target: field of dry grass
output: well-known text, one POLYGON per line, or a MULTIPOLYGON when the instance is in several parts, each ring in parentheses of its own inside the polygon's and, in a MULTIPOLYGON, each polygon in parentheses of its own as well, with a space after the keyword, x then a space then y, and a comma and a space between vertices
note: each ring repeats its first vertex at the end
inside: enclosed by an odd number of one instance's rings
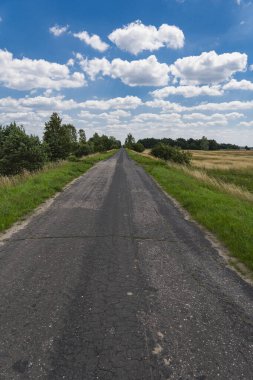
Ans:
POLYGON ((243 150, 239 151, 193 151, 191 152, 193 156, 192 163, 194 171, 198 170, 202 172, 210 178, 214 179, 229 189, 231 188, 231 192, 238 193, 238 195, 249 199, 249 192, 253 194, 253 151, 248 151, 243 150))
MULTIPOLYGON (((241 151, 191 151, 192 155, 192 164, 190 167, 186 167, 172 163, 167 163, 171 166, 177 167, 198 180, 226 193, 233 195, 239 198, 253 202, 253 151, 247 151, 243 150, 241 151)), ((142 154, 143 156, 150 157, 150 150, 146 149, 142 154)))
POLYGON ((253 150, 251 151, 240 150, 240 151, 233 150, 225 151, 196 151, 191 151, 193 156, 192 163, 194 167, 205 169, 234 170, 244 170, 253 169, 253 150))

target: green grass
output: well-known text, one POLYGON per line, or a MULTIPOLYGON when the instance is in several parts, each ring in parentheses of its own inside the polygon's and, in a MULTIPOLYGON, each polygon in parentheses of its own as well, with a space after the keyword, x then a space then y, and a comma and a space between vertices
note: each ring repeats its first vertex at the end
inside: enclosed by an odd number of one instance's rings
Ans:
POLYGON ((252 203, 239 199, 234 196, 224 193, 188 175, 181 170, 176 168, 170 167, 164 162, 139 155, 129 150, 129 156, 142 165, 145 170, 159 183, 164 190, 175 198, 191 215, 194 219, 205 227, 215 235, 229 250, 232 256, 236 257, 241 262, 247 266, 247 268, 253 272, 253 210, 252 203))
POLYGON ((207 169, 207 174, 215 178, 227 183, 232 183, 245 189, 253 193, 253 170, 247 169, 249 170, 242 169, 238 170, 234 169, 227 170, 217 169, 207 169))
POLYGON ((45 169, 40 172, 26 176, 22 179, 18 180, 16 184, 5 186, 7 185, 0 185, 0 232, 10 227, 15 222, 33 210, 42 203, 42 202, 51 197, 57 192, 61 191, 63 187, 71 181, 84 173, 98 162, 112 156, 116 151, 112 151, 91 156, 77 162, 64 162, 47 169, 45 169))

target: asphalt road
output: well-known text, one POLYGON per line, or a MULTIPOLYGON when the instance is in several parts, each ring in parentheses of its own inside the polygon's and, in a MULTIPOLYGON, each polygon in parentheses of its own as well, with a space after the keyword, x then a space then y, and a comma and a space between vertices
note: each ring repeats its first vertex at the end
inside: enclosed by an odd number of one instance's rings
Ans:
POLYGON ((121 151, 112 158, 98 164, 58 196, 49 208, 32 219, 28 225, 0 244, 0 380, 31 379, 124 380, 175 379, 188 380, 225 379, 232 380, 253 379, 253 288, 241 280, 238 275, 229 269, 199 228, 193 223, 186 220, 148 175, 121 151))

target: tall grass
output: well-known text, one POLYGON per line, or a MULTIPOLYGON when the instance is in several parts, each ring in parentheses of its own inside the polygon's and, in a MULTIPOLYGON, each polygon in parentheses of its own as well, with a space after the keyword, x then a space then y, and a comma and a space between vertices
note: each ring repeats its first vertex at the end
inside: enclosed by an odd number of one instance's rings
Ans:
POLYGON ((253 151, 247 151, 241 150, 243 151, 191 151, 193 158, 192 162, 193 166, 200 168, 210 170, 208 169, 226 170, 253 170, 253 151))
MULTIPOLYGON (((218 151, 213 152, 207 151, 191 151, 195 160, 193 159, 191 166, 176 165, 175 163, 169 162, 167 164, 178 168, 185 171, 188 174, 196 178, 200 181, 204 182, 226 193, 231 194, 243 199, 253 202, 253 154, 246 151, 218 151), (226 156, 227 164, 224 164, 223 156, 226 156), (196 156, 200 161, 196 160, 196 156)), ((141 154, 147 157, 156 158, 150 155, 150 150, 147 150, 141 154)))
POLYGON ((34 172, 30 172, 26 170, 25 170, 20 174, 12 176, 0 176, 0 188, 9 188, 13 186, 17 185, 23 182, 36 176, 40 173, 42 173, 54 168, 58 168, 67 163, 66 162, 66 161, 61 160, 63 161, 53 162, 47 163, 43 168, 39 170, 34 172))
POLYGON ((238 186, 233 183, 226 182, 220 179, 210 175, 205 171, 203 170, 193 169, 195 168, 179 165, 177 165, 169 163, 168 166, 173 166, 183 171, 187 174, 206 184, 226 193, 230 194, 241 199, 253 202, 253 193, 252 193, 246 189, 245 189, 240 186, 238 186))

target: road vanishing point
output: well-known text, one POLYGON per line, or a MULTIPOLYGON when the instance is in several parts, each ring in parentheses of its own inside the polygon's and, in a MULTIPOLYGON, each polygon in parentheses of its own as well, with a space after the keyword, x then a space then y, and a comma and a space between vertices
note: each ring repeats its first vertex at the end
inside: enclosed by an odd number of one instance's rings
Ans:
POLYGON ((2 241, 0 247, 0 380, 66 379, 71 380, 155 380, 159 379, 202 380, 210 379, 253 380, 253 288, 227 267, 224 260, 196 224, 186 218, 148 175, 122 149, 111 158, 96 165, 57 196, 50 205, 30 219, 26 225, 2 241))

